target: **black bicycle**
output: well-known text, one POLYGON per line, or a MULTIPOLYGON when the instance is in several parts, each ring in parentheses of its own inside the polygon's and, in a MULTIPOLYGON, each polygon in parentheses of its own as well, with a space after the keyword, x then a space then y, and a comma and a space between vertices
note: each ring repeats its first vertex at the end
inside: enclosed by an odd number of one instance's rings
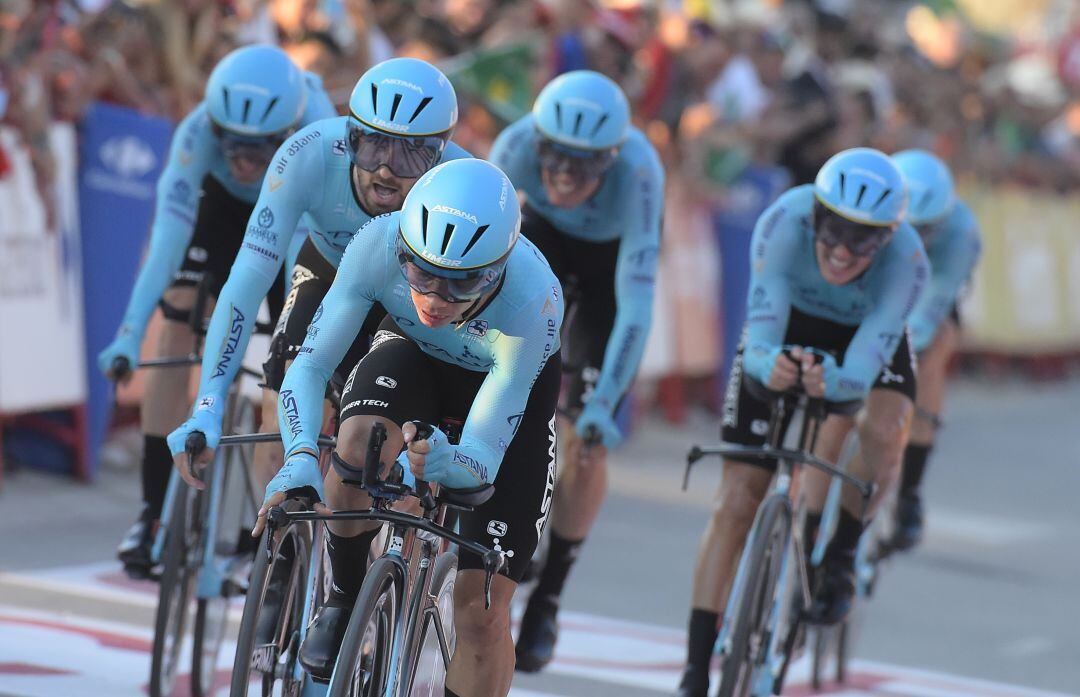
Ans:
MULTIPOLYGON (((470 510, 488 500, 495 490, 491 484, 467 490, 435 489, 418 480, 414 489, 401 482, 401 468, 395 462, 387 479, 379 480, 380 455, 387 433, 380 423, 372 428, 362 471, 347 466, 337 458, 332 459, 345 484, 364 488, 373 499, 369 509, 320 514, 313 511, 271 508, 262 543, 265 548, 253 570, 238 643, 231 690, 233 697, 246 696, 252 681, 261 683, 261 694, 268 697, 279 681, 283 695, 315 695, 326 689, 330 697, 366 697, 439 693, 454 646, 453 591, 458 559, 450 544, 482 556, 486 577, 485 591, 489 593, 492 579, 505 563, 504 554, 463 537, 446 525, 448 508, 470 510), (296 658, 309 623, 328 593, 329 571, 315 544, 317 523, 336 520, 371 520, 389 523, 382 553, 369 568, 352 612, 329 686, 325 689, 303 670, 296 658), (412 497, 420 501, 421 515, 390 510, 390 503, 412 497), (264 607, 278 607, 275 617, 262 617, 264 607), (270 643, 256 644, 256 636, 273 637, 270 643), (266 603, 269 593, 276 594, 275 602, 266 603)), ((429 425, 418 430, 418 439, 430 434, 429 425)))
POLYGON ((771 405, 765 446, 757 447, 730 445, 690 449, 684 480, 685 489, 692 465, 707 455, 746 460, 776 460, 778 466, 769 491, 759 506, 745 544, 728 600, 723 627, 718 638, 721 658, 721 681, 718 693, 721 697, 780 694, 784 678, 801 638, 800 634, 816 589, 811 587, 804 541, 805 503, 801 494, 793 503, 792 480, 798 465, 810 465, 857 488, 867 502, 874 486, 847 474, 812 454, 822 422, 828 414, 853 415, 861 406, 861 401, 833 402, 808 397, 801 389, 778 393, 767 389, 759 382, 744 375, 745 384, 753 396, 771 405), (785 417, 802 414, 801 424, 788 428, 790 448, 783 443, 785 417))

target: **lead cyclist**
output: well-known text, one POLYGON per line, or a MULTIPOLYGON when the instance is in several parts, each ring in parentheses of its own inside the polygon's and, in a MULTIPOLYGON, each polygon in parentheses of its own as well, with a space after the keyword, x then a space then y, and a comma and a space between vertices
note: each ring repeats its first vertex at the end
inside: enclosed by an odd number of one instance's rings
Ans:
MULTIPOLYGON (((137 364, 144 332, 155 307, 160 305, 165 321, 154 353, 158 357, 172 357, 188 353, 194 340, 188 321, 198 287, 208 274, 212 280, 207 289, 214 298, 219 296, 230 264, 241 249, 245 225, 252 213, 270 160, 278 146, 299 128, 336 113, 317 76, 301 71, 282 50, 272 46, 256 45, 236 49, 221 60, 209 76, 204 100, 178 125, 164 169, 158 181, 155 211, 149 246, 115 339, 98 356, 99 369, 113 380, 126 377, 113 373, 115 360, 123 357, 132 368, 137 364)), ((146 577, 150 572, 152 539, 162 508, 172 463, 165 435, 182 421, 190 405, 177 395, 187 395, 190 371, 182 367, 149 371, 140 412, 145 447, 141 464, 143 509, 119 547, 118 555, 130 576, 146 577)), ((283 276, 273 273, 266 284, 271 314, 276 318, 286 294, 283 276)), ((293 238, 293 228, 281 231, 286 248, 293 238)))
POLYGON ((978 223, 970 208, 955 195, 953 179, 948 166, 936 156, 923 150, 905 150, 891 156, 907 181, 910 201, 907 220, 917 230, 925 246, 932 272, 929 285, 908 320, 912 345, 918 355, 918 392, 910 439, 904 453, 902 473, 898 492, 893 545, 899 549, 910 549, 921 540, 923 529, 923 510, 920 488, 928 459, 932 450, 944 399, 946 374, 949 361, 959 343, 959 324, 958 301, 981 255, 982 241, 978 223))
POLYGON ((552 660, 557 637, 556 616, 564 583, 602 504, 607 489, 607 450, 618 446, 623 438, 614 417, 636 374, 651 323, 660 238, 665 175, 657 153, 642 132, 630 125, 629 105, 619 85, 593 71, 575 71, 556 77, 538 95, 531 114, 512 124, 497 137, 490 155, 491 161, 503 168, 524 198, 523 234, 541 250, 569 294, 566 367, 571 376, 565 410, 577 416, 572 428, 564 429, 566 459, 554 497, 548 557, 526 607, 516 648, 518 671, 535 672, 552 660), (599 445, 585 449, 581 438, 592 428, 603 438, 599 445))

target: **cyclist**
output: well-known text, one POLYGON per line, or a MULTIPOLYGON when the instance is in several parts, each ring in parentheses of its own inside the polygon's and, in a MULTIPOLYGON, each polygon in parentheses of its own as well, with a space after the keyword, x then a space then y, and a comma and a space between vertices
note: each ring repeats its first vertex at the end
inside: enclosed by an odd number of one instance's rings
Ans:
POLYGON ((523 234, 539 248, 568 292, 567 369, 571 376, 566 397, 567 411, 577 415, 573 429, 564 429, 566 459, 554 497, 548 556, 523 617, 516 650, 517 669, 530 672, 539 670, 552 659, 556 642, 558 601, 572 564, 599 511, 607 486, 606 451, 623 440, 614 416, 637 371, 650 325, 660 239, 664 175, 658 155, 645 136, 630 124, 629 106, 621 88, 607 77, 593 71, 574 71, 555 78, 540 93, 530 114, 511 125, 497 137, 489 158, 506 172, 524 198, 523 234), (602 437, 602 444, 584 449, 582 439, 592 426, 602 437))
MULTIPOLYGON (((300 353, 287 373, 281 391, 279 422, 287 447, 286 464, 270 484, 255 532, 261 531, 268 508, 303 490, 335 508, 363 508, 371 501, 364 491, 342 485, 342 473, 357 478, 372 424, 383 423, 389 435, 383 450, 383 463, 390 463, 409 444, 400 461, 418 477, 459 489, 494 483, 494 497, 458 521, 462 534, 506 553, 507 565, 492 584, 490 611, 484 609, 482 561, 474 555, 462 554, 455 595, 456 649, 446 677, 446 695, 506 695, 514 669, 509 609, 511 597, 546 524, 556 473, 555 413, 561 376, 559 331, 563 315, 562 291, 546 260, 526 238, 519 238, 520 208, 509 179, 493 164, 466 158, 443 164, 423 176, 406 198, 402 211, 371 220, 351 243, 300 353), (322 480, 316 448, 324 386, 376 301, 388 310, 368 353, 354 368, 345 387, 335 465, 322 480), (436 424, 443 419, 464 421, 459 442, 452 445, 440 429, 425 441, 411 441, 416 431, 409 418, 436 424)), ((311 625, 298 657, 315 677, 329 678, 363 576, 376 522, 341 522, 327 526, 334 591, 311 625)))
MULTIPOLYGON (((809 395, 836 401, 865 399, 865 407, 857 422, 864 457, 850 466, 854 476, 886 482, 898 471, 914 407, 915 381, 913 360, 904 325, 928 278, 929 270, 918 234, 904 220, 907 196, 902 175, 887 155, 865 147, 838 152, 824 164, 813 183, 788 190, 758 220, 751 243, 751 273, 746 330, 732 369, 724 406, 722 437, 725 442, 755 446, 765 442, 769 405, 755 399, 743 384, 743 373, 779 392, 800 383, 809 395), (827 352, 819 365, 806 346, 827 352), (795 346, 787 356, 784 346, 795 346)), ((680 696, 707 694, 708 670, 720 620, 747 533, 776 464, 725 459, 718 499, 699 548, 689 624, 688 662, 680 684, 680 696)), ((864 526, 861 498, 852 487, 844 487, 837 530, 827 549, 812 618, 825 624, 841 620, 852 603, 855 548, 864 526)), ((822 426, 816 454, 834 462, 855 418, 830 416, 822 426)), ((806 533, 807 543, 815 537, 828 483, 803 474, 809 513, 806 533)))
POLYGON ((907 549, 917 544, 923 533, 923 510, 919 489, 934 439, 944 398, 946 370, 959 339, 959 315, 956 304, 981 254, 981 236, 978 223, 969 207, 955 196, 952 176, 947 165, 931 153, 920 150, 906 150, 893 155, 894 161, 905 177, 910 199, 907 220, 920 233, 931 267, 931 276, 928 288, 917 304, 908 322, 912 346, 918 355, 918 391, 910 439, 903 456, 903 467, 897 499, 896 522, 893 543, 898 549, 907 549))
MULTIPOLYGON (((395 58, 371 67, 358 81, 349 100, 350 115, 316 122, 296 134, 279 148, 247 227, 247 234, 211 321, 203 361, 198 400, 192 416, 169 435, 169 445, 180 473, 191 486, 202 487, 183 454, 188 433, 199 431, 206 436, 207 448, 198 458, 201 463, 209 462, 220 437, 226 392, 236 373, 251 334, 255 312, 282 265, 290 230, 299 225, 309 232, 292 270, 292 283, 265 368, 267 386, 279 390, 287 361, 295 359, 323 296, 332 283, 345 248, 358 229, 374 217, 400 208, 405 196, 421 175, 440 161, 470 156, 449 139, 457 119, 458 107, 455 92, 448 79, 434 66, 413 58, 395 58)), ((345 375, 364 353, 383 313, 380 307, 372 313, 343 362, 340 374, 345 375)), ((256 479, 262 487, 274 475, 282 457, 279 446, 261 448, 256 459, 256 479)), ((263 397, 264 430, 276 429, 276 395, 267 390, 263 397)))
MULTIPOLYGON (((155 352, 157 356, 175 356, 188 352, 194 339, 187 323, 198 286, 207 275, 209 293, 218 296, 228 269, 241 246, 244 227, 253 209, 266 170, 277 147, 298 128, 336 113, 317 76, 298 69, 283 51, 273 46, 255 45, 237 49, 223 58, 209 76, 205 99, 180 124, 173 139, 166 166, 158 182, 156 207, 149 248, 115 339, 97 356, 100 369, 113 380, 124 376, 113 373, 113 361, 122 357, 133 367, 138 361, 143 334, 156 304, 160 306, 165 320, 155 352)), ((143 577, 149 572, 151 539, 161 511, 172 463, 165 435, 181 421, 188 406, 175 395, 188 393, 189 369, 152 370, 147 377, 141 414, 144 440, 142 467, 143 509, 117 551, 129 574, 143 577)), ((276 288, 268 297, 273 314, 280 311, 285 295, 283 279, 270 277, 276 288)), ((287 245, 294 232, 290 229, 283 234, 287 245)))

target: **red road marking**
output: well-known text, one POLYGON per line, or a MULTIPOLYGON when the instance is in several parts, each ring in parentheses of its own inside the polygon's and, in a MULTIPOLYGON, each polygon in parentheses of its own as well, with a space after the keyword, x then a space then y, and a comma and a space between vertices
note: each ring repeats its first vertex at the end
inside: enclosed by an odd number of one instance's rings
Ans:
POLYGON ((71 671, 21 663, 0 663, 0 674, 19 676, 31 675, 46 676, 51 676, 74 675, 75 673, 71 671))
POLYGON ((101 646, 131 651, 148 652, 153 648, 150 640, 102 631, 79 626, 73 624, 0 615, 0 622, 58 630, 63 632, 77 634, 91 638, 97 641, 101 646))

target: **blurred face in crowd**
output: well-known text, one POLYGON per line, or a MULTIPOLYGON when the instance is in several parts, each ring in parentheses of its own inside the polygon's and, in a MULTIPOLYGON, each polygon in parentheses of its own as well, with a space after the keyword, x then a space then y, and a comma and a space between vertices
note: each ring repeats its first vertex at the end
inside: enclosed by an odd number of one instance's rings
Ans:
POLYGON ((456 34, 463 36, 468 36, 482 28, 485 24, 489 16, 495 10, 493 0, 445 0, 444 10, 447 22, 456 34))

